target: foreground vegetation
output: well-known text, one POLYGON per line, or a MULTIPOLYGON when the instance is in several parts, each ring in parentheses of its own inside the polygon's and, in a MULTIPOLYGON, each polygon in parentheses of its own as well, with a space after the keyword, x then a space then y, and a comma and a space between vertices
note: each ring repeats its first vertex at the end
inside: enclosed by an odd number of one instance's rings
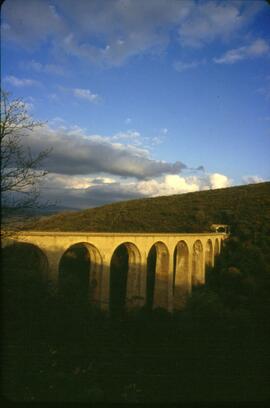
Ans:
MULTIPOLYGON (((144 402, 215 401, 219 402, 234 401, 253 401, 270 402, 269 380, 270 376, 270 251, 269 182, 256 186, 248 186, 238 191, 248 191, 249 201, 240 195, 239 206, 230 207, 230 217, 234 217, 237 227, 218 258, 215 267, 207 271, 206 285, 194 289, 184 310, 170 314, 161 309, 152 311, 140 310, 120 318, 110 318, 79 299, 69 299, 51 294, 41 280, 33 278, 37 275, 37 266, 33 260, 29 263, 23 253, 15 254, 11 247, 3 250, 3 287, 2 392, 7 399, 19 401, 144 402)), ((223 208, 228 208, 228 201, 233 202, 234 192, 229 189, 223 191, 223 208), (232 198, 226 199, 226 193, 232 198)), ((209 213, 218 205, 213 199, 209 213)), ((225 221, 224 214, 216 221, 225 221)))
MULTIPOLYGON (((207 285, 194 290, 185 310, 171 315, 162 309, 149 312, 141 310, 120 319, 112 319, 90 308, 89 304, 74 302, 50 295, 42 284, 30 279, 18 281, 15 270, 10 276, 11 269, 4 276, 4 323, 2 375, 2 393, 10 400, 27 401, 167 402, 180 401, 265 401, 270 399, 269 381, 270 365, 270 324, 269 320, 270 306, 269 294, 270 288, 269 259, 253 244, 232 239, 226 246, 215 268, 208 271, 207 285)), ((8 256, 6 252, 6 273, 8 269, 8 256)), ((19 272, 23 272, 23 261, 19 272)))

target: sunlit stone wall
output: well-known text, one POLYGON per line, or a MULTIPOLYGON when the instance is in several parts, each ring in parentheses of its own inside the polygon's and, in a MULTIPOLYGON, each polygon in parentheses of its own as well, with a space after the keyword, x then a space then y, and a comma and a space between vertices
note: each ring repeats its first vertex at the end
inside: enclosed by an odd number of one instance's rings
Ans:
MULTIPOLYGON (((46 275, 48 283, 53 290, 57 290, 59 282, 59 268, 61 259, 68 250, 75 245, 83 245, 89 252, 89 301, 105 311, 110 309, 110 291, 111 263, 113 255, 120 246, 125 249, 127 258, 125 292, 123 302, 127 310, 148 305, 152 308, 162 307, 169 311, 182 308, 188 295, 192 290, 192 286, 205 283, 205 267, 214 265, 215 257, 220 253, 221 241, 227 238, 226 233, 219 233, 215 232, 195 234, 145 233, 96 233, 74 232, 34 232, 22 232, 9 241, 9 245, 16 242, 23 242, 35 245, 45 256, 48 264, 46 275), (151 267, 152 275, 147 288, 147 276, 150 272, 151 267), (152 253, 151 266, 149 260, 149 252, 154 247, 152 253), (150 303, 148 297, 152 298, 150 303)), ((119 271, 119 279, 121 279, 121 271, 119 271)))

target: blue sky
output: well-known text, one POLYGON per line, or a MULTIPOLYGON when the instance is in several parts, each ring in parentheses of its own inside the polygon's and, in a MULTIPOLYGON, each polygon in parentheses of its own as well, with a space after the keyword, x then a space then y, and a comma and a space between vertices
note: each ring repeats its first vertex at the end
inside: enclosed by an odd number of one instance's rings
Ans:
POLYGON ((47 123, 23 138, 35 153, 49 146, 54 147, 50 157, 44 164, 49 173, 43 183, 43 196, 64 206, 83 208, 104 204, 119 200, 180 193, 270 180, 269 152, 270 148, 270 7, 266 1, 124 0, 6 0, 2 6, 1 42, 2 62, 2 87, 16 97, 23 97, 33 117, 47 123))

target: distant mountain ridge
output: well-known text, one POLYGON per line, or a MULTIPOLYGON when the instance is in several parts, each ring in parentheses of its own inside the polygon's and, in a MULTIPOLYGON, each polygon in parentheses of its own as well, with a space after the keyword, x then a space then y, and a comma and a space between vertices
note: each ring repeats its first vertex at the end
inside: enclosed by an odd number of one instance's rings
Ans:
POLYGON ((198 232, 209 231, 211 224, 216 223, 230 224, 232 232, 237 231, 261 232, 270 234, 270 182, 189 193, 126 201, 89 209, 74 212, 69 211, 46 217, 42 217, 28 225, 27 229, 46 231, 78 231, 101 232, 198 232))
POLYGON ((51 206, 46 206, 37 208, 35 211, 35 215, 39 215, 39 216, 56 214, 62 212, 66 212, 70 211, 74 212, 75 211, 79 211, 79 208, 69 207, 57 205, 49 205, 51 206))

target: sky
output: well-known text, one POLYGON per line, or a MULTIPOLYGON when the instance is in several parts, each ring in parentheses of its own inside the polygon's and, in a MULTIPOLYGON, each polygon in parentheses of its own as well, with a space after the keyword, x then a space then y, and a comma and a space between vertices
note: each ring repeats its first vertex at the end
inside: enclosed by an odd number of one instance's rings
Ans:
POLYGON ((30 116, 45 123, 24 136, 23 141, 35 153, 52 146, 52 152, 43 164, 48 173, 42 183, 42 197, 61 206, 72 208, 87 208, 107 204, 115 201, 174 194, 254 183, 270 180, 270 4, 263 0, 204 1, 186 0, 6 0, 2 6, 1 37, 1 87, 15 97, 23 97, 30 116))

